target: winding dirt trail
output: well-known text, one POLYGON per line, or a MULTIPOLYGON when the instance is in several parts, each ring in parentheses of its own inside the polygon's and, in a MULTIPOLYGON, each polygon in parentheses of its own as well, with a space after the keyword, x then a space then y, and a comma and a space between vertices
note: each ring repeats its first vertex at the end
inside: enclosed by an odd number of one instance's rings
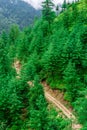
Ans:
POLYGON ((75 117, 66 107, 53 97, 47 92, 45 90, 45 94, 46 98, 48 101, 53 103, 56 107, 62 111, 67 118, 72 119, 70 118, 75 119, 75 117))
POLYGON ((45 96, 48 101, 48 102, 52 103, 54 107, 55 107, 59 110, 61 110, 64 115, 69 119, 71 119, 72 123, 72 130, 79 130, 83 127, 81 125, 77 123, 77 120, 73 113, 73 110, 70 108, 65 107, 65 105, 69 105, 67 103, 63 101, 64 100, 63 97, 62 93, 58 93, 60 94, 56 96, 54 95, 56 95, 55 92, 57 93, 58 92, 51 89, 50 90, 50 86, 45 83, 47 82, 43 82, 42 84, 44 87, 45 96), (59 98, 56 97, 58 96, 59 98), (62 98, 62 100, 60 99, 62 98), (60 97, 61 95, 61 98, 60 97))
POLYGON ((52 103, 53 103, 54 106, 56 106, 56 108, 60 109, 67 118, 75 120, 75 116, 71 113, 73 112, 70 106, 69 107, 69 108, 64 107, 67 106, 68 106, 68 102, 64 100, 64 96, 63 93, 57 90, 52 90, 49 85, 46 85, 48 84, 44 81, 43 83, 42 81, 42 84, 44 88, 45 96, 48 101, 52 103))
MULTIPOLYGON (((73 114, 71 109, 70 111, 69 109, 65 107, 63 103, 61 103, 61 100, 57 100, 56 96, 55 98, 49 91, 49 87, 47 90, 48 85, 45 83, 47 82, 43 82, 42 84, 44 88, 45 96, 48 101, 52 103, 54 107, 55 107, 59 110, 60 109, 66 117, 72 120, 72 130, 79 130, 83 127, 81 125, 76 123, 77 121, 76 122, 76 118, 73 114)), ((18 76, 20 73, 21 65, 19 60, 18 60, 14 62, 14 67, 16 70, 18 76)), ((28 83, 32 84, 32 83, 30 80, 28 83)), ((50 90, 52 91, 51 88, 50 90)))

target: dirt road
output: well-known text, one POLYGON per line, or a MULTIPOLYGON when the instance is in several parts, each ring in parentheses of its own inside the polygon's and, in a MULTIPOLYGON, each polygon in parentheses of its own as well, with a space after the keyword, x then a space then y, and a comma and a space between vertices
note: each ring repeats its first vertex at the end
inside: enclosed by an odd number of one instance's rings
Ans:
POLYGON ((71 119, 75 119, 75 116, 62 104, 53 97, 47 92, 45 90, 45 95, 47 100, 52 103, 59 109, 63 112, 66 117, 70 119, 73 118, 71 119))

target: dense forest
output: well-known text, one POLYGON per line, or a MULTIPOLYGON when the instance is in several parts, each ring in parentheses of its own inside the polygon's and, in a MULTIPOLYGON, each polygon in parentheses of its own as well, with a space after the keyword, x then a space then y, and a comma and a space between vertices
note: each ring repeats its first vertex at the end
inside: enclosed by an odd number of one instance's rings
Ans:
POLYGON ((8 31, 11 25, 14 24, 18 24, 21 30, 23 27, 24 27, 29 25, 30 23, 31 25, 35 17, 39 17, 40 15, 40 11, 33 8, 32 6, 21 0, 0 0, 0 34, 2 30, 4 30, 8 31))
POLYGON ((87 130, 87 70, 87 0, 82 0, 71 3, 66 3, 66 0, 64 2, 62 6, 62 10, 60 11, 57 5, 57 12, 53 12, 54 5, 51 0, 45 0, 42 4, 42 17, 34 21, 34 25, 24 28, 22 32, 16 24, 12 26, 9 33, 3 31, 0 37, 0 97, 0 130, 72 130, 71 125, 71 121, 65 118, 62 118, 55 109, 50 109, 48 103, 45 98, 43 87, 41 84, 42 81, 46 81, 52 89, 58 89, 64 92, 64 98, 70 103, 74 110, 76 116, 79 122, 82 126, 81 130, 87 130), (20 73, 17 74, 14 65, 16 61, 20 61, 21 68, 20 73), (31 84, 27 83, 31 81, 31 84))

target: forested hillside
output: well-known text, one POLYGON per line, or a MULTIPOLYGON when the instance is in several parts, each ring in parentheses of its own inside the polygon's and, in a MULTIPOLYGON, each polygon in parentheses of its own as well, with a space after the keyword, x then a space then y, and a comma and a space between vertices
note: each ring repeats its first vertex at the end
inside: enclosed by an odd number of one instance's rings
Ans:
POLYGON ((54 5, 51 0, 45 0, 42 4, 42 17, 35 21, 34 25, 26 28, 21 32, 17 25, 12 26, 9 33, 3 32, 0 38, 0 98, 0 129, 3 130, 72 130, 71 125, 71 121, 57 114, 59 113, 49 107, 44 95, 43 87, 41 84, 42 81, 46 81, 52 89, 58 89, 64 92, 64 97, 71 105, 74 111, 76 117, 79 122, 82 126, 81 130, 87 130, 87 0, 82 0, 68 4, 64 1, 61 12, 57 13, 53 12, 54 5), (16 61, 20 62, 20 71, 17 75, 14 65, 16 61))
POLYGON ((29 24, 32 24, 35 17, 39 17, 40 16, 40 12, 39 10, 35 10, 32 6, 21 0, 0 0, 0 34, 2 30, 9 30, 9 29, 12 24, 18 24, 21 29, 26 26, 29 26, 29 24))

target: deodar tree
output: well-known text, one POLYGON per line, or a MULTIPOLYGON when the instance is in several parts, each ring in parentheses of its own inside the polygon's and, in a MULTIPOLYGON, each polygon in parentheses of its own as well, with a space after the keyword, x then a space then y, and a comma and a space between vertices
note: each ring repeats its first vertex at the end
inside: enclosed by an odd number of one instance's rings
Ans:
POLYGON ((53 0, 44 0, 46 1, 42 2, 42 8, 43 6, 42 11, 42 16, 44 20, 48 21, 49 25, 50 25, 53 20, 55 16, 55 14, 53 10, 54 5, 52 1, 53 0))

